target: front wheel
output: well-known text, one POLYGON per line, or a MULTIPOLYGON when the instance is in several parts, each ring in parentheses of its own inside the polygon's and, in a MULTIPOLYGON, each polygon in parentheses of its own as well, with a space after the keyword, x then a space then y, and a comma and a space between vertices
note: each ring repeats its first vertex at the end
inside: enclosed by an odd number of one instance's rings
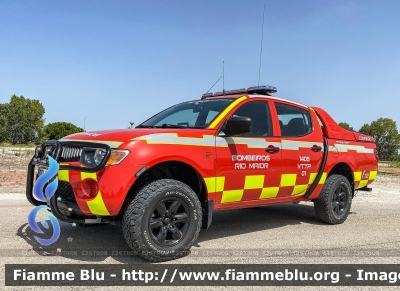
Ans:
POLYGON ((341 175, 334 174, 328 177, 318 198, 314 202, 314 208, 316 216, 322 221, 329 224, 339 224, 343 223, 346 219, 350 211, 352 199, 352 193, 350 184, 347 178, 341 175))
POLYGON ((156 262, 171 260, 184 256, 189 253, 190 248, 197 239, 201 226, 202 216, 201 204, 195 192, 188 186, 182 182, 170 179, 162 179, 150 183, 139 191, 126 210, 123 217, 123 234, 129 246, 137 252, 139 256, 149 261, 156 262))

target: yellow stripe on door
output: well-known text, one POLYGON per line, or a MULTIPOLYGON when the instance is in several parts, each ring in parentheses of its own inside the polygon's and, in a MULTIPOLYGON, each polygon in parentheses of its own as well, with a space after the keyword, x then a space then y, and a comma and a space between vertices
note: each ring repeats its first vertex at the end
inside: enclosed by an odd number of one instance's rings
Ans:
POLYGON ((292 192, 292 195, 301 195, 305 194, 306 189, 307 191, 308 184, 303 184, 305 185, 298 185, 294 186, 294 188, 292 192))
POLYGON ((281 176, 281 180, 280 185, 281 187, 290 186, 295 186, 296 182, 296 180, 297 174, 282 174, 281 176))
MULTIPOLYGON (((237 202, 242 200, 245 190, 253 190, 258 189, 262 191, 258 199, 274 198, 278 195, 280 187, 293 187, 292 194, 294 196, 300 196, 305 194, 308 188, 316 179, 317 173, 311 173, 307 184, 296 185, 297 174, 282 174, 281 176, 280 185, 275 187, 264 187, 265 175, 251 175, 245 176, 244 187, 243 189, 227 190, 224 191, 225 181, 225 176, 215 177, 209 177, 204 179, 208 193, 222 192, 221 203, 237 202)), ((328 174, 324 172, 319 180, 318 184, 324 184, 328 174)))
POLYGON ((266 187, 268 188, 263 188, 260 196, 259 199, 270 198, 275 198, 277 195, 279 191, 279 187, 266 187))
POLYGON ((244 191, 243 189, 239 190, 233 190, 223 191, 222 196, 221 203, 234 202, 241 201, 244 191))
POLYGON ((254 189, 258 189, 263 188, 264 184, 264 175, 251 175, 245 177, 245 183, 244 188, 245 190, 254 189))

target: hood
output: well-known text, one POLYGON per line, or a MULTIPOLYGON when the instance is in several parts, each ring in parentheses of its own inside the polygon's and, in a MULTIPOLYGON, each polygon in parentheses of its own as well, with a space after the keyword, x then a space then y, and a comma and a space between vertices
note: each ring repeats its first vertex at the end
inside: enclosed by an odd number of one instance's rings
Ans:
POLYGON ((104 130, 77 133, 64 137, 59 141, 68 140, 90 141, 93 142, 103 142, 108 144, 112 147, 117 147, 122 144, 130 141, 135 138, 147 135, 158 133, 176 133, 180 136, 191 137, 201 137, 205 134, 214 134, 215 130, 199 129, 156 128, 134 128, 132 129, 126 129, 104 130))

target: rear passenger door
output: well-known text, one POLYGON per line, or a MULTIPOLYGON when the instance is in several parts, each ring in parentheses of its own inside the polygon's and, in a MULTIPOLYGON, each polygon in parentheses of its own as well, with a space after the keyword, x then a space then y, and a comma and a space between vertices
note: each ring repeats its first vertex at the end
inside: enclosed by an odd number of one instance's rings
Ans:
POLYGON ((318 130, 314 130, 314 126, 318 129, 318 125, 313 125, 309 108, 305 106, 278 102, 274 102, 276 114, 279 123, 279 127, 281 134, 282 158, 282 173, 278 197, 301 196, 305 194, 307 189, 313 182, 318 171, 323 155, 323 138, 321 132, 318 130))

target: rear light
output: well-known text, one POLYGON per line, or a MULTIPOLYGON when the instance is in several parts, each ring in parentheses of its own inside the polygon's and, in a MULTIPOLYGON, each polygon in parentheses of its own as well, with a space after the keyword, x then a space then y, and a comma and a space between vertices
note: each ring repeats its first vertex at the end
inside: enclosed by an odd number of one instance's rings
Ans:
POLYGON ((377 149, 375 147, 374 152, 374 154, 377 161, 379 161, 379 157, 377 149))

